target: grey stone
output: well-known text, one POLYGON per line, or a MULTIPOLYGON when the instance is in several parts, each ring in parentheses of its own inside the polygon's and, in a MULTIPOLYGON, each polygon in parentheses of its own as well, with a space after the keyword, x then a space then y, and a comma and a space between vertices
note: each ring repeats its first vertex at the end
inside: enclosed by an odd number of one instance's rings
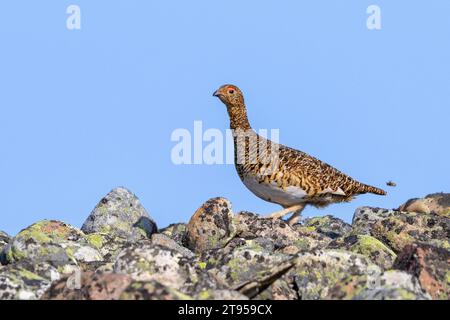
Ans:
POLYGON ((152 219, 141 204, 139 200, 135 195, 125 188, 120 187, 114 189, 103 198, 94 209, 82 226, 81 230, 87 234, 96 233, 111 235, 111 237, 124 239, 128 242, 135 242, 142 239, 149 239, 153 233, 157 231, 156 223, 152 219))

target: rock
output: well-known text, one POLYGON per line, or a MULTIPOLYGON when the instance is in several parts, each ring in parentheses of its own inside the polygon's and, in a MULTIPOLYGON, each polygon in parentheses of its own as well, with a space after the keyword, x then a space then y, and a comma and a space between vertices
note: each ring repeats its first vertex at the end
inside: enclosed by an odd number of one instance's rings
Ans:
POLYGON ((208 253, 204 253, 200 259, 205 263, 205 269, 220 283, 222 283, 234 290, 236 290, 250 298, 255 296, 266 288, 291 268, 295 262, 295 257, 279 253, 271 253, 267 251, 261 246, 251 240, 242 240, 241 245, 236 245, 232 248, 228 247, 221 250, 215 250, 208 253))
POLYGON ((4 254, 3 250, 9 242, 11 238, 8 234, 2 231, 0 231, 0 265, 2 264, 6 264, 6 258, 4 254))
POLYGON ((377 221, 373 226, 371 232, 372 236, 380 240, 398 253, 407 245, 414 243, 424 243, 433 245, 444 248, 450 248, 450 219, 432 213, 428 214, 416 213, 404 213, 400 212, 394 216, 377 221))
POLYGON ((67 276, 53 283, 41 298, 44 300, 117 300, 125 289, 132 283, 132 278, 129 276, 120 274, 104 273, 95 273, 90 271, 88 272, 83 272, 76 275, 67 276), (75 281, 75 277, 79 277, 75 281))
POLYGON ((299 299, 305 300, 328 299, 335 298, 335 287, 344 283, 347 278, 354 276, 364 276, 367 281, 375 279, 381 274, 381 270, 378 266, 374 264, 365 256, 348 252, 335 250, 319 250, 314 252, 306 252, 298 255, 297 261, 294 269, 290 271, 288 276, 292 278, 296 286, 299 299))
POLYGON ((379 208, 365 207, 361 207, 356 209, 352 220, 353 234, 364 234, 371 235, 371 230, 376 222, 389 217, 393 216, 397 214, 397 211, 379 208))
POLYGON ((332 239, 335 239, 344 235, 352 231, 352 226, 346 223, 342 220, 338 218, 334 217, 330 215, 328 215, 321 217, 317 217, 305 219, 302 225, 306 227, 310 227, 319 233, 323 235, 332 239))
POLYGON ((6 266, 0 269, 0 300, 35 300, 41 297, 50 285, 52 281, 59 279, 60 275, 54 267, 49 264, 45 263, 36 264, 28 260, 22 260, 16 263, 6 266))
POLYGON ((271 242, 275 250, 297 253, 302 250, 311 250, 323 245, 324 237, 313 230, 310 229, 306 230, 299 225, 292 227, 282 220, 280 219, 268 219, 259 217, 255 214, 248 212, 240 212, 235 219, 237 227, 237 235, 242 238, 250 240, 252 239, 259 238, 265 239, 271 242))
POLYGON ((395 260, 394 268, 406 271, 417 277, 422 287, 430 294, 433 299, 437 299, 450 300, 450 253, 448 250, 425 244, 415 244, 406 246, 398 256, 396 262, 395 260))
POLYGON ((267 288, 252 299, 255 300, 294 300, 298 299, 298 295, 294 288, 292 284, 288 282, 284 275, 278 279, 274 282, 267 288))
POLYGON ((180 288, 182 284, 190 279, 191 275, 195 273, 192 261, 185 257, 180 253, 172 249, 148 243, 139 243, 125 249, 119 254, 114 266, 114 272, 121 274, 127 274, 137 281, 145 281, 156 280, 167 286, 175 288, 180 288))
POLYGON ((126 189, 118 188, 112 191, 98 204, 84 224, 83 231, 59 221, 40 221, 21 231, 13 238, 0 231, 0 299, 103 300, 249 300, 339 299, 344 300, 405 300, 450 299, 450 218, 447 212, 449 194, 433 194, 421 199, 412 199, 398 210, 363 207, 356 210, 351 227, 340 219, 329 216, 311 218, 291 227, 281 219, 267 219, 249 212, 241 212, 234 216, 229 201, 223 198, 210 199, 196 211, 188 224, 178 223, 157 231, 156 225, 134 195, 126 189))
POLYGON ((193 295, 203 290, 218 289, 225 289, 225 287, 217 285, 211 277, 203 270, 202 265, 195 260, 187 257, 181 253, 173 249, 150 243, 144 242, 131 245, 120 253, 114 265, 113 271, 117 273, 130 275, 136 281, 151 281, 155 280, 163 285, 177 290, 189 295, 193 295))
POLYGON ((166 235, 177 243, 182 246, 185 244, 185 240, 187 228, 187 224, 181 223, 175 223, 177 224, 172 224, 165 228, 160 230, 159 233, 166 235))
POLYGON ((429 300, 428 296, 422 294, 418 294, 413 291, 407 289, 399 288, 378 288, 376 289, 366 290, 362 292, 353 298, 353 300, 429 300))
POLYGON ((174 250, 186 257, 192 258, 196 256, 195 255, 194 253, 188 249, 182 246, 167 236, 163 234, 156 234, 156 233, 152 235, 151 239, 151 243, 154 245, 159 245, 159 246, 174 250))
POLYGON ((390 269, 392 266, 396 258, 396 254, 389 248, 380 241, 372 236, 366 235, 351 235, 334 240, 330 243, 327 248, 332 249, 341 249, 366 256, 373 262, 385 270, 390 269))
POLYGON ((86 237, 87 242, 101 253, 103 257, 104 263, 109 263, 114 261, 120 251, 130 243, 126 239, 115 237, 111 234, 101 233, 95 233, 87 234, 86 237))
POLYGON ((2 231, 0 231, 0 250, 7 244, 8 244, 11 238, 8 234, 2 231))
POLYGON ((70 279, 66 277, 52 284, 42 297, 43 300, 137 300, 170 300, 189 299, 191 298, 173 289, 165 286, 154 280, 148 281, 135 281, 128 275, 112 273, 103 273, 83 272, 79 277, 79 285, 75 287, 71 283, 70 279))
POLYGON ((249 300, 248 297, 234 290, 204 290, 196 296, 195 297, 196 300, 249 300))
POLYGON ((299 234, 291 227, 287 223, 280 219, 270 219, 262 218, 253 213, 247 212, 240 212, 235 219, 237 226, 237 233, 239 237, 250 240, 257 238, 261 238, 266 239, 272 242, 275 250, 296 243, 299 239, 299 234))
POLYGON ((423 291, 416 279, 407 273, 395 270, 387 271, 375 278, 368 279, 367 275, 352 276, 348 278, 343 282, 338 284, 330 290, 329 298, 331 299, 374 300, 427 300, 431 297, 423 291))
POLYGON ((121 300, 192 300, 192 298, 172 288, 165 286, 154 279, 150 281, 136 281, 130 284, 122 293, 120 297, 121 300))
POLYGON ((223 247, 234 237, 236 230, 233 219, 233 215, 230 202, 226 199, 222 198, 214 198, 209 200, 198 209, 192 217, 187 225, 186 244, 188 248, 196 252, 200 252, 211 249, 217 249, 223 247))
POLYGON ((411 212, 426 213, 424 214, 432 213, 446 217, 450 217, 450 193, 436 193, 425 196, 427 197, 420 199, 417 198, 408 200, 405 204, 401 205, 398 210, 400 211, 411 212))
POLYGON ((371 235, 390 247, 393 251, 398 253, 407 245, 417 242, 430 244, 445 248, 450 248, 450 232, 447 231, 450 229, 450 218, 445 217, 432 213, 427 214, 410 212, 405 212, 375 208, 365 207, 356 210, 353 220, 353 229, 352 234, 366 234, 371 235))
POLYGON ((96 261, 102 261, 103 257, 98 251, 89 244, 84 234, 78 229, 59 221, 49 220, 43 220, 19 232, 10 242, 4 250, 5 258, 7 263, 12 263, 26 259, 38 263, 47 262, 56 267, 62 272, 64 272, 64 266, 69 265, 79 265, 96 261))
POLYGON ((104 197, 96 206, 82 226, 81 230, 87 234, 95 233, 108 235, 112 238, 117 238, 131 242, 135 242, 142 239, 149 239, 153 233, 157 231, 156 223, 152 219, 145 210, 136 196, 128 190, 120 187, 113 190, 104 197))

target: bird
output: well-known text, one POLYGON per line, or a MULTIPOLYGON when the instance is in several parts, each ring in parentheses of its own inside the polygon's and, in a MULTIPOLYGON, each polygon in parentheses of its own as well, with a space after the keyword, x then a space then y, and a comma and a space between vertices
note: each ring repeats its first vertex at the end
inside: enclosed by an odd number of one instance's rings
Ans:
POLYGON ((258 197, 266 201, 280 205, 284 208, 263 218, 281 219, 287 215, 292 214, 287 223, 291 226, 295 225, 300 219, 302 210, 308 205, 319 208, 323 208, 333 203, 348 202, 358 195, 368 193, 379 195, 386 195, 385 191, 379 188, 359 182, 328 164, 306 153, 267 139, 258 134, 252 128, 248 119, 246 106, 242 92, 236 85, 226 84, 220 87, 213 93, 226 107, 230 122, 230 129, 233 134, 235 167, 240 179, 249 190, 258 197))

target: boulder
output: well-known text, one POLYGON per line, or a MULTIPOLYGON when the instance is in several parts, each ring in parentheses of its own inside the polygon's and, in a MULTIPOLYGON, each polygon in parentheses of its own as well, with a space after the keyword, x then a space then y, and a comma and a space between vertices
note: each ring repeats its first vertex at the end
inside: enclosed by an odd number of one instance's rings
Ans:
POLYGON ((152 244, 151 242, 142 242, 130 246, 122 251, 118 256, 113 268, 114 273, 130 275, 135 281, 151 281, 155 280, 167 287, 175 289, 185 294, 192 296, 201 293, 202 291, 214 289, 227 289, 227 287, 216 283, 214 279, 204 270, 204 265, 195 259, 188 257, 176 250, 164 246, 152 244))
POLYGON ((114 189, 103 198, 97 205, 88 217, 82 226, 81 230, 87 234, 97 233, 109 235, 111 238, 123 240, 133 243, 142 239, 149 239, 157 230, 156 224, 141 204, 138 198, 131 192, 124 188, 120 187, 114 189))
POLYGON ((305 221, 301 224, 305 227, 309 227, 321 234, 332 239, 335 239, 341 237, 346 234, 352 231, 352 226, 340 219, 329 215, 321 217, 317 217, 305 219, 305 221))
POLYGON ((6 232, 0 231, 0 252, 2 248, 7 244, 8 244, 11 238, 6 232))
POLYGON ((417 277, 422 288, 430 294, 433 299, 450 300, 450 253, 448 250, 430 245, 422 244, 407 245, 398 256, 393 267, 405 271, 417 277))
POLYGON ((447 231, 450 230, 450 219, 432 213, 428 214, 416 213, 399 213, 394 216, 377 221, 373 226, 371 232, 372 236, 380 240, 398 253, 407 245, 415 243, 422 243, 429 244, 444 248, 450 248, 450 233, 447 231))
POLYGON ((6 258, 3 250, 9 242, 11 238, 6 232, 0 231, 0 265, 2 264, 6 264, 6 258))
POLYGON ((295 266, 289 273, 289 276, 295 284, 297 289, 298 298, 304 300, 330 299, 337 298, 334 292, 336 287, 345 283, 346 279, 353 276, 364 276, 366 282, 374 281, 382 273, 381 268, 371 262, 370 259, 362 255, 356 254, 349 252, 337 250, 320 250, 312 252, 306 252, 298 255, 295 266))
POLYGON ((235 219, 237 227, 237 235, 242 238, 249 240, 258 238, 267 240, 273 246, 274 250, 290 253, 295 253, 304 250, 312 250, 326 245, 330 240, 318 233, 312 228, 304 227, 298 224, 291 226, 281 219, 270 219, 260 217, 253 213, 247 212, 240 212, 235 219))
POLYGON ((197 300, 249 300, 248 297, 235 290, 229 290, 223 289, 221 290, 205 290, 200 293, 194 297, 197 300))
POLYGON ((122 293, 133 281, 131 277, 126 275, 109 273, 96 273, 89 271, 67 276, 53 283, 41 298, 43 300, 115 300, 119 299, 122 293))
POLYGON ((411 199, 399 207, 399 211, 411 212, 426 213, 424 214, 432 213, 446 217, 450 217, 450 193, 435 193, 426 196, 425 198, 417 198, 411 199))
POLYGON ((389 217, 397 215, 398 211, 380 208, 366 207, 360 207, 356 209, 356 210, 353 216, 352 223, 352 234, 365 234, 370 235, 374 224, 379 221, 389 217))
POLYGON ((120 296, 120 300, 193 300, 190 296, 184 294, 173 288, 165 286, 154 279, 149 281, 137 281, 133 282, 124 290, 120 296))
POLYGON ((450 218, 433 213, 423 214, 425 213, 407 212, 364 207, 356 210, 353 220, 353 229, 352 234, 365 234, 370 235, 378 239, 388 246, 396 253, 400 252, 405 246, 416 242, 429 244, 444 248, 450 248, 450 234, 448 231, 450 228, 450 218))
POLYGON ((329 299, 335 299, 346 300, 350 299, 355 300, 429 300, 430 296, 421 288, 416 278, 407 273, 395 270, 391 270, 370 278, 366 275, 358 275, 350 276, 330 290, 329 299))
POLYGON ((294 256, 267 251, 264 247, 251 240, 240 239, 240 241, 235 241, 225 248, 220 250, 212 250, 202 255, 200 259, 204 264, 204 268, 220 283, 224 284, 230 288, 239 292, 251 298, 257 295, 294 266, 295 260, 294 256))
POLYGON ((51 282, 60 279, 60 273, 51 265, 47 263, 35 263, 28 260, 24 259, 20 261, 6 266, 0 269, 0 300, 35 300, 40 298, 51 284, 51 282))
POLYGON ((71 265, 81 266, 82 264, 103 260, 102 254, 91 245, 82 231, 63 222, 52 220, 43 220, 32 225, 18 233, 9 243, 4 250, 5 259, 7 263, 12 263, 26 259, 31 261, 37 264, 46 262, 58 268, 60 272, 64 273, 66 266, 71 265))
POLYGON ((145 281, 135 281, 128 275, 112 273, 103 273, 83 272, 79 277, 79 287, 74 287, 70 279, 66 277, 52 284, 42 297, 43 300, 138 300, 172 300, 189 299, 191 298, 173 289, 165 286, 155 280, 145 281))
POLYGON ((175 223, 177 224, 172 224, 167 227, 160 230, 159 233, 166 235, 177 243, 182 246, 185 245, 185 240, 187 228, 187 224, 183 223, 175 223))
POLYGON ((391 268, 396 258, 396 254, 388 247, 379 240, 371 236, 367 235, 348 235, 348 236, 339 238, 331 242, 326 248, 333 249, 340 249, 348 251, 355 253, 361 254, 368 257, 371 261, 379 266, 385 270, 387 270, 391 268))
POLYGON ((214 198, 209 200, 198 209, 194 214, 187 225, 186 240, 186 244, 188 248, 196 252, 201 252, 206 250, 222 248, 233 238, 236 232, 235 224, 233 220, 233 213, 231 208, 231 204, 227 199, 221 198, 214 198))

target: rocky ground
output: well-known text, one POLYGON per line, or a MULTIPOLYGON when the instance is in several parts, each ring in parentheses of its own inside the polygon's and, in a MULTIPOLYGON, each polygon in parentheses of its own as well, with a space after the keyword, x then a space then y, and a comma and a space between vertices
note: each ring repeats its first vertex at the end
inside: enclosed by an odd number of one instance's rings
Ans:
POLYGON ((351 226, 338 218, 328 216, 308 219, 292 227, 280 220, 264 219, 250 212, 233 213, 230 202, 223 198, 210 199, 195 212, 188 224, 180 223, 159 229, 134 194, 123 188, 116 188, 99 202, 80 229, 59 221, 40 221, 22 230, 14 238, 0 231, 0 299, 450 299, 450 194, 433 194, 421 199, 411 199, 395 210, 366 207, 357 208, 351 226))

